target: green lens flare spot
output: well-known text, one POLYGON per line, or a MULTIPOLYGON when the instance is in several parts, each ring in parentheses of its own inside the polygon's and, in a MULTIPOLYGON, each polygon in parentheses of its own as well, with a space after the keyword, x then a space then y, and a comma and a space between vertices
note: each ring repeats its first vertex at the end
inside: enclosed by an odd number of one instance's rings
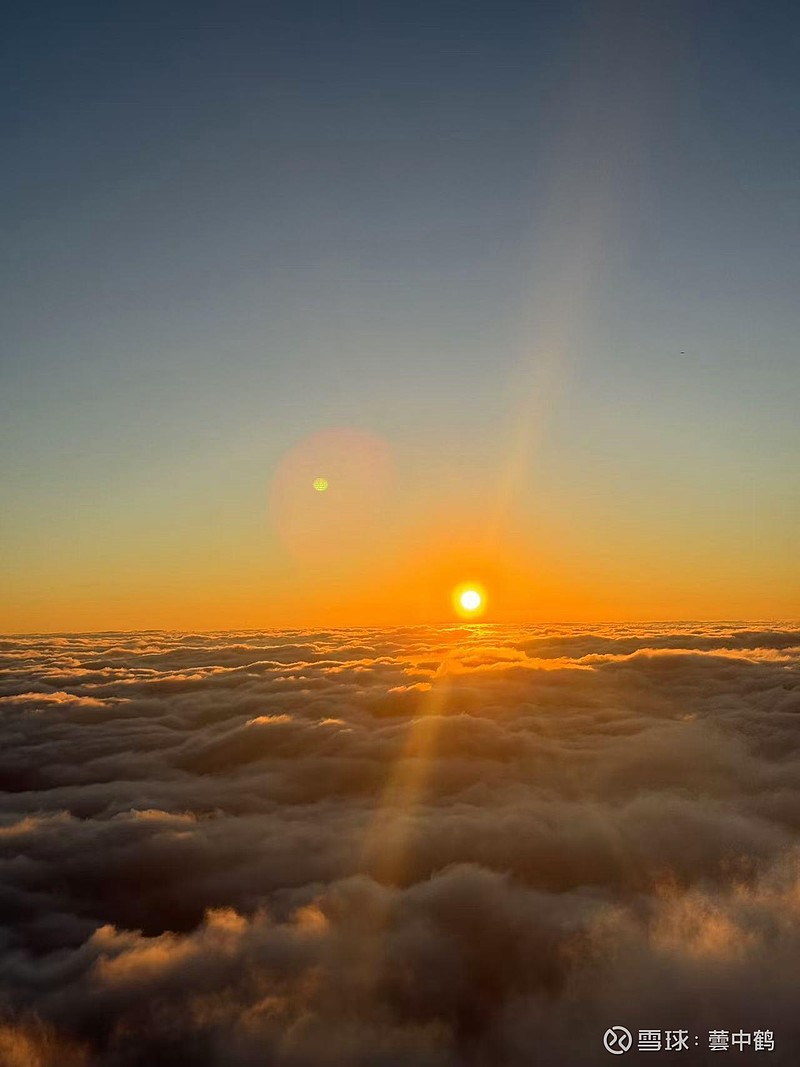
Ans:
POLYGON ((328 488, 329 484, 327 479, 323 477, 319 477, 313 480, 313 487, 316 491, 321 492, 325 492, 328 488))

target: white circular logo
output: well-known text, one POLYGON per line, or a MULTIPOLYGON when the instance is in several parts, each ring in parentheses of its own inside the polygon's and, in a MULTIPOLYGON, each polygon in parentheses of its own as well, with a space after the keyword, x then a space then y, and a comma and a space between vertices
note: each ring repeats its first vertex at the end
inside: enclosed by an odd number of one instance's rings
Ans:
POLYGON ((630 1050, 632 1043, 632 1035, 624 1026, 615 1026, 607 1029, 603 1039, 604 1046, 609 1053, 616 1055, 620 1055, 630 1050))

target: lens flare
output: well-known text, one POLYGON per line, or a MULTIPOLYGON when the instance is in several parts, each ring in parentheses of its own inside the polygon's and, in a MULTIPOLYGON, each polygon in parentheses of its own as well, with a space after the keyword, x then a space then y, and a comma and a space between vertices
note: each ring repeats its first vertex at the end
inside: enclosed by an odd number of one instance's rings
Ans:
POLYGON ((297 560, 315 566, 354 563, 361 555, 356 546, 368 546, 370 551, 388 534, 383 504, 389 496, 393 480, 390 448, 384 440, 369 432, 346 427, 331 427, 299 440, 280 460, 273 471, 268 493, 268 515, 271 526, 285 549, 297 560))

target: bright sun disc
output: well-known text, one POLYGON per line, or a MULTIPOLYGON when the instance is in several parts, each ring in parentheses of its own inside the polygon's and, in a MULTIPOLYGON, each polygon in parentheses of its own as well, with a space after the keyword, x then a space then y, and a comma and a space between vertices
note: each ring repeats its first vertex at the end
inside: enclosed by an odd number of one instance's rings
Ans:
POLYGON ((477 590, 471 589, 463 592, 460 597, 460 603, 463 609, 470 612, 477 610, 481 604, 481 597, 477 590))
POLYGON ((475 617, 483 613, 486 601, 485 593, 479 585, 473 583, 465 584, 456 588, 453 592, 453 605, 457 614, 464 618, 475 617))

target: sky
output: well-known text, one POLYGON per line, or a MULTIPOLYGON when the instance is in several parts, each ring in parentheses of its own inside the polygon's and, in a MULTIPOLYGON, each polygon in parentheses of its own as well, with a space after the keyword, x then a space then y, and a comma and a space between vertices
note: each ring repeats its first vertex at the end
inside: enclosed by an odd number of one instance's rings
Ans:
POLYGON ((782 2, 328 3, 9 4, 0 45, 0 134, 6 147, 0 181, 2 351, 0 355, 0 629, 10 632, 425 623, 452 618, 451 589, 461 582, 481 583, 490 621, 791 618, 800 615, 796 293, 800 290, 797 6, 782 2))

